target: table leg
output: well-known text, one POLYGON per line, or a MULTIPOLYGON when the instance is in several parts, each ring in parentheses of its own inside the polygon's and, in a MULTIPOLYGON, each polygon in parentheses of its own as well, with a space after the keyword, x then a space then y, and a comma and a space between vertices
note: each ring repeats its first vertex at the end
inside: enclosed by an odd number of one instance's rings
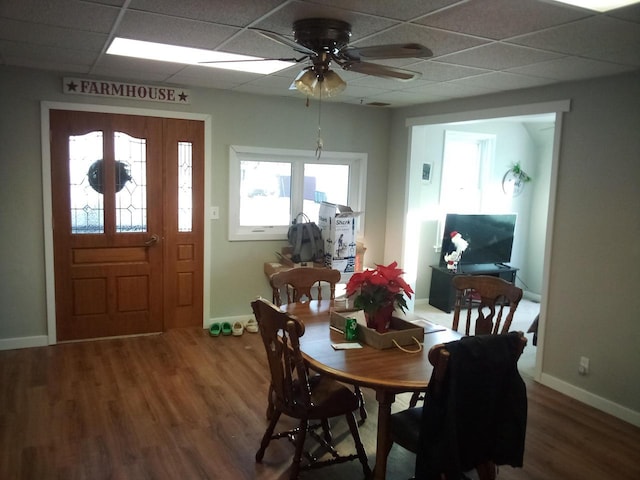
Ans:
POLYGON ((391 445, 390 421, 391 413, 391 406, 395 400, 395 394, 385 390, 379 390, 375 392, 378 403, 377 445, 376 448, 376 461, 373 476, 374 480, 384 480, 386 476, 387 464, 387 458, 391 445))

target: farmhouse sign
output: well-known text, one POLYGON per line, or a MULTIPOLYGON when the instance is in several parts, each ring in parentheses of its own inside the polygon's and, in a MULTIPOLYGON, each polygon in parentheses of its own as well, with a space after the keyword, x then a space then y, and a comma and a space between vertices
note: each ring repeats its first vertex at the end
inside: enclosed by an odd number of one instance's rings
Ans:
POLYGON ((97 80, 65 77, 63 80, 63 92, 66 94, 71 94, 106 97, 158 102, 184 104, 190 104, 190 91, 186 89, 163 86, 133 84, 129 83, 102 80, 97 80))

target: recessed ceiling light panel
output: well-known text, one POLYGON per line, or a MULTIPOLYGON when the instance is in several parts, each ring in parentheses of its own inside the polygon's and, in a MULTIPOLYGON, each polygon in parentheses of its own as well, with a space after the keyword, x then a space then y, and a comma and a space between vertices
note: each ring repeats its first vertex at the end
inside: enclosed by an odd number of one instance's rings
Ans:
POLYGON ((296 63, 277 60, 270 60, 261 58, 202 49, 178 46, 116 37, 111 44, 106 53, 111 54, 152 60, 194 65, 262 74, 270 74, 292 66, 296 63))
POLYGON ((600 12, 604 12, 634 4, 640 2, 640 0, 555 0, 553 1, 572 5, 600 12))

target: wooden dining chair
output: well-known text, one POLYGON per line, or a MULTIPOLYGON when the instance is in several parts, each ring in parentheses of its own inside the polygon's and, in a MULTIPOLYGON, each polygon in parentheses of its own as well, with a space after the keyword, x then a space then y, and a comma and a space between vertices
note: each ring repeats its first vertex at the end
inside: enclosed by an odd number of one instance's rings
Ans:
POLYGON ((524 450, 527 410, 526 387, 517 369, 517 362, 527 342, 522 332, 511 332, 507 334, 473 336, 433 347, 427 356, 434 367, 423 406, 411 408, 391 415, 391 441, 416 454, 416 478, 428 480, 458 480, 463 472, 475 469, 480 480, 495 480, 497 465, 522 466, 524 450))
POLYGON ((317 468, 323 466, 359 459, 366 479, 371 475, 366 453, 360 437, 354 413, 359 407, 359 400, 352 390, 327 376, 309 374, 300 350, 299 338, 304 335, 305 325, 295 317, 279 310, 275 304, 260 298, 252 302, 252 308, 260 326, 260 331, 267 356, 271 378, 271 392, 274 410, 255 457, 257 462, 261 462, 271 439, 288 438, 294 442, 295 450, 290 470, 289 479, 297 479, 301 469, 317 468), (354 441, 356 453, 348 455, 340 455, 324 437, 316 433, 316 429, 321 428, 324 421, 336 416, 344 416, 354 441), (304 455, 310 462, 302 466, 302 458, 307 433, 321 444, 332 458, 324 459, 316 459, 312 454, 304 455), (299 423, 297 428, 286 432, 274 433, 277 424, 282 414, 297 419, 299 423), (312 425, 313 420, 321 423, 312 425))
POLYGON ((452 284, 456 291, 456 298, 454 310, 453 324, 452 329, 458 330, 460 321, 461 311, 466 308, 465 335, 470 335, 472 323, 474 327, 474 334, 490 334, 507 333, 510 328, 514 314, 523 295, 522 289, 505 280, 498 277, 486 275, 456 275, 453 279, 452 284))
MULTIPOLYGON (((287 303, 296 303, 308 301, 313 299, 322 300, 322 291, 323 285, 328 286, 329 292, 329 300, 335 300, 335 294, 336 284, 340 282, 341 274, 339 270, 326 268, 300 267, 280 271, 271 275, 270 282, 274 292, 279 292, 274 297, 276 305, 281 305, 281 298, 285 297, 287 303)), ((360 401, 360 419, 361 425, 366 420, 367 416, 364 397, 359 387, 355 386, 354 390, 360 401)))
MULTIPOLYGON (((498 277, 486 275, 455 275, 451 283, 456 291, 456 298, 455 302, 452 329, 459 332, 461 315, 465 318, 464 329, 465 335, 491 334, 508 333, 516 310, 523 295, 522 289, 498 277), (470 332, 473 324, 473 333, 470 332)), ((409 402, 409 407, 414 407, 422 397, 421 392, 415 392, 409 402)))
POLYGON ((329 299, 335 299, 335 294, 336 284, 340 282, 341 274, 339 270, 326 268, 300 267, 280 271, 272 274, 270 278, 270 282, 274 293, 274 303, 279 306, 282 302, 282 298, 286 298, 286 303, 295 303, 307 301, 313 299, 322 300, 323 296, 322 288, 325 284, 329 290, 329 299), (312 292, 316 292, 314 296, 312 292))

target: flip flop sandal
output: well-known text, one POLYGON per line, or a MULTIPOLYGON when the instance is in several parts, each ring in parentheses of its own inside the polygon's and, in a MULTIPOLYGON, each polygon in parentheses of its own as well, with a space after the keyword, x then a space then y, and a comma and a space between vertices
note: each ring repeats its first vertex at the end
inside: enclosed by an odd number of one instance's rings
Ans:
POLYGON ((220 323, 214 322, 216 323, 211 324, 209 328, 209 332, 210 336, 216 337, 220 335, 221 331, 221 327, 220 323))
POLYGON ((223 322, 221 325, 221 332, 223 336, 231 335, 232 334, 232 330, 231 325, 229 322, 223 322))

